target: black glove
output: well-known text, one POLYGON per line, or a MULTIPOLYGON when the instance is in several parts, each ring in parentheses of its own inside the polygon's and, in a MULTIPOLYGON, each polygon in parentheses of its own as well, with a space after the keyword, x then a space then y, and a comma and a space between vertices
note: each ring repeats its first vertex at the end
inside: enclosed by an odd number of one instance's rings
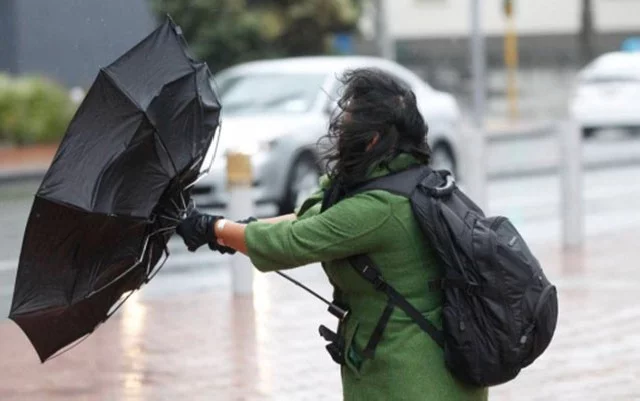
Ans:
MULTIPOLYGON (((228 254, 232 255, 236 253, 236 250, 230 247, 219 245, 216 240, 216 242, 215 243, 209 242, 209 247, 211 250, 220 252, 222 254, 228 254)), ((243 224, 247 224, 251 222, 258 221, 255 217, 250 217, 245 219, 236 221, 238 223, 243 224)))
POLYGON ((216 216, 201 213, 195 209, 193 209, 184 220, 181 221, 176 228, 176 232, 183 240, 189 251, 193 252, 201 246, 205 244, 209 244, 210 248, 216 250, 215 247, 218 246, 217 239, 215 235, 214 226, 217 221, 223 218, 222 216, 216 216))
POLYGON ((212 251, 216 251, 221 253, 222 254, 228 254, 232 255, 236 253, 236 250, 232 248, 218 244, 217 241, 215 242, 209 242, 209 247, 212 251))
POLYGON ((259 220, 252 216, 245 219, 236 221, 237 223, 244 224, 248 224, 252 222, 258 221, 259 220))
MULTIPOLYGON (((219 245, 216 240, 216 242, 215 243, 209 242, 209 247, 211 250, 220 252, 222 254, 228 254, 232 255, 236 253, 236 250, 230 247, 219 245)), ((254 217, 250 217, 245 219, 236 221, 238 223, 243 224, 247 224, 258 220, 254 217)))

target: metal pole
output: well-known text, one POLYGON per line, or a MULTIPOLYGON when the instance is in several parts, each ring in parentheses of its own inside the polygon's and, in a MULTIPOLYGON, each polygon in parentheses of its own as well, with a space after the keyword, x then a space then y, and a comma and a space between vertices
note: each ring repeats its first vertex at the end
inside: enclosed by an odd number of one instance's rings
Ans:
POLYGON ((506 29, 504 41, 504 57, 505 67, 507 74, 507 95, 509 115, 510 120, 514 121, 519 117, 518 102, 517 72, 519 60, 518 53, 518 41, 514 15, 512 9, 509 9, 506 18, 506 29))
POLYGON ((376 45, 379 56, 390 60, 395 60, 396 56, 395 40, 391 37, 387 22, 387 7, 386 0, 374 0, 375 7, 376 45))
MULTIPOLYGON (((229 195, 227 211, 228 216, 233 219, 242 219, 253 215, 254 204, 253 199, 251 163, 250 156, 240 153, 229 153, 227 156, 227 172, 229 195)), ((248 257, 240 254, 236 254, 231 258, 232 280, 234 294, 239 295, 248 295, 253 293, 253 267, 248 257)))
POLYGON ((561 187, 562 205, 561 207, 562 217, 563 244, 565 248, 578 247, 583 244, 584 234, 583 186, 582 132, 576 121, 572 120, 567 123, 561 125, 558 134, 560 138, 562 152, 561 155, 561 187))
POLYGON ((473 84, 473 112, 472 116, 473 126, 472 130, 466 130, 465 151, 465 161, 467 166, 464 179, 469 194, 481 208, 487 208, 486 148, 485 129, 484 124, 486 89, 485 85, 486 63, 485 45, 481 25, 482 0, 471 0, 470 23, 471 21, 470 44, 473 84))

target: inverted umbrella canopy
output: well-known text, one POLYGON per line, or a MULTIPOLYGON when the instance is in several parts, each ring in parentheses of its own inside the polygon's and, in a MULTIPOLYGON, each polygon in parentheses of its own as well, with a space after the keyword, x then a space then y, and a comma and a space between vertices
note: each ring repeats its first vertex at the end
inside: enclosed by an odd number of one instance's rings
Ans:
POLYGON ((102 68, 69 126, 55 157, 36 194, 25 232, 9 318, 18 324, 28 337, 43 362, 63 348, 90 333, 109 316, 123 295, 138 288, 156 273, 168 241, 181 215, 185 213, 190 200, 189 186, 196 178, 219 123, 220 104, 211 86, 211 74, 206 64, 197 62, 190 56, 180 29, 168 18, 165 23, 108 67, 102 68))

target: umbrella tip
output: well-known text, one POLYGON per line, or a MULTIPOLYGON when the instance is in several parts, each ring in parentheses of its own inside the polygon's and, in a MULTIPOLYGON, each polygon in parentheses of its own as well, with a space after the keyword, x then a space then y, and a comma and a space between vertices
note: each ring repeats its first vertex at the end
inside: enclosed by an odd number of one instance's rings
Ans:
POLYGON ((166 19, 167 21, 171 26, 174 30, 176 34, 182 36, 183 34, 181 27, 175 23, 175 22, 169 13, 166 14, 166 19))

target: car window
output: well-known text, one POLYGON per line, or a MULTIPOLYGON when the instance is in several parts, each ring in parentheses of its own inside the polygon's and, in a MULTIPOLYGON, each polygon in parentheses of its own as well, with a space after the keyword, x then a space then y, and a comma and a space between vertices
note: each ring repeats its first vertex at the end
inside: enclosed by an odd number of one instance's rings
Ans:
POLYGON ((319 74, 287 74, 269 73, 267 74, 249 74, 229 76, 216 80, 217 88, 223 107, 223 113, 228 114, 282 113, 304 113, 311 109, 321 90, 326 76, 319 74))

